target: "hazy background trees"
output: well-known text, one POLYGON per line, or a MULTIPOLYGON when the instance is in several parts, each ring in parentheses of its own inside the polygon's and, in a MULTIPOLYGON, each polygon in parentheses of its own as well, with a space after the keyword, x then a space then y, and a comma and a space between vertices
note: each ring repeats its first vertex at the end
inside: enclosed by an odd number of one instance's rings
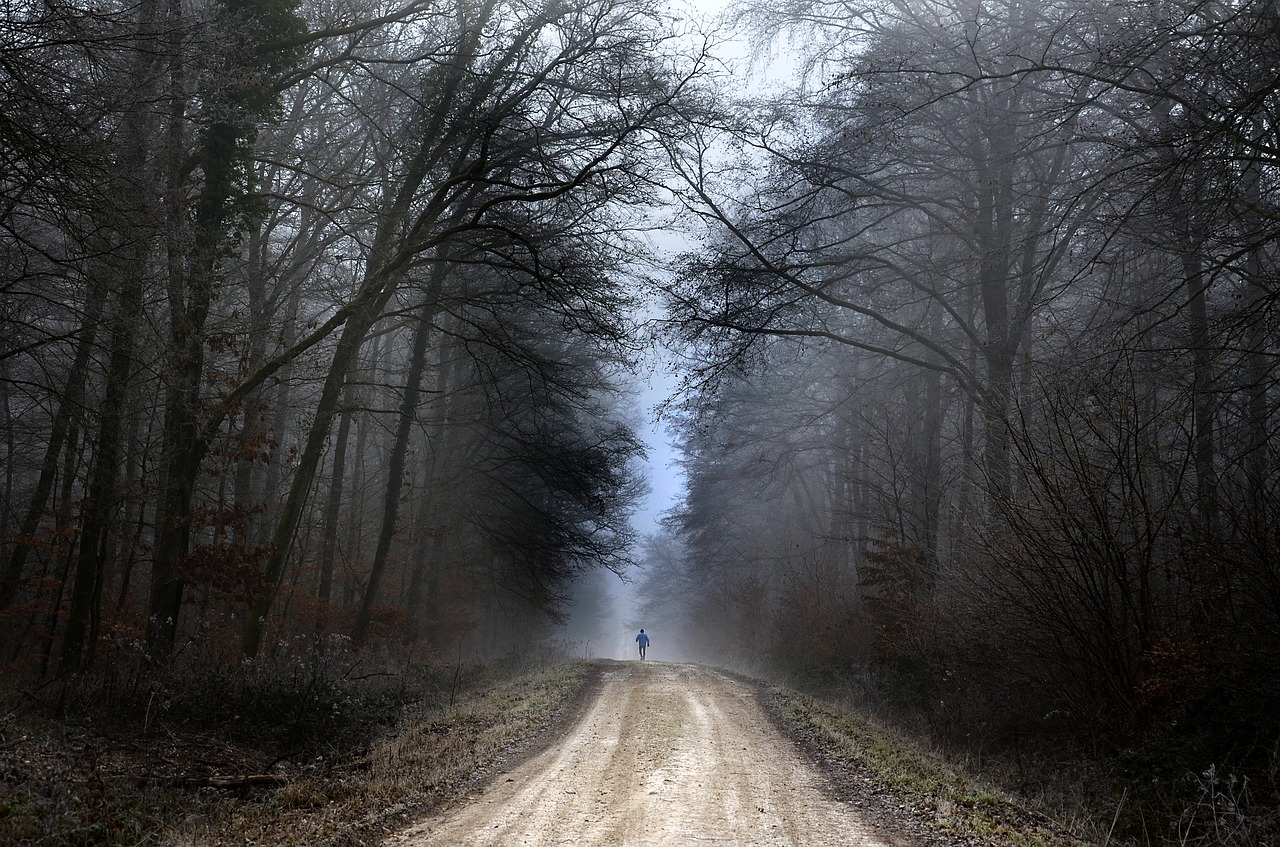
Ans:
POLYGON ((687 495, 668 520, 681 554, 654 562, 690 587, 706 654, 844 686, 969 745, 1012 745, 1020 739, 1088 739, 1114 750, 1161 737, 1199 763, 1230 755, 1262 764, 1278 730, 1264 692, 1280 683, 1280 596, 1275 592, 1275 168, 1266 140, 1275 129, 1276 13, 1271 3, 1108 4, 891 1, 856 8, 842 3, 752 4, 743 20, 761 34, 785 32, 803 53, 796 86, 782 96, 741 103, 681 145, 684 202, 707 222, 701 248, 689 253, 668 293, 671 335, 697 367, 674 423, 686 456, 687 495))

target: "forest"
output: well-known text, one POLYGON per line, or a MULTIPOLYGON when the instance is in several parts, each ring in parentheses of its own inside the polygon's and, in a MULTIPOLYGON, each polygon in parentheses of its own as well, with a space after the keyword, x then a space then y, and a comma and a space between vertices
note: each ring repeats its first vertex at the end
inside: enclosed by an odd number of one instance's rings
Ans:
POLYGON ((968 758, 1078 774, 1115 813, 1113 837, 1133 843, 1229 843, 1210 823, 1232 820, 1232 844, 1264 844, 1280 827, 1280 371, 1280 4, 1271 0, 743 0, 719 18, 639 0, 16 0, 0 21, 0 505, 0 678, 10 691, 141 702, 156 680, 240 679, 247 668, 360 656, 424 667, 499 661, 532 640, 603 638, 610 573, 633 584, 637 620, 688 657, 851 698, 968 758), (670 360, 676 388, 659 412, 677 447, 684 492, 652 534, 632 521, 646 496, 644 417, 635 386, 654 354, 670 360), (769 84, 742 85, 742 75, 775 67, 787 72, 769 84), (1173 828, 1140 817, 1160 808, 1173 828))
MULTIPOLYGON (((975 756, 1039 748, 1056 761, 1077 761, 1062 745, 1114 762, 1112 795, 1162 786, 1208 808, 1227 799, 1275 821, 1280 632, 1276 446, 1276 107, 1280 9, 1274 3, 903 2, 759 4, 749 13, 756 31, 803 39, 802 86, 727 115, 725 134, 694 133, 682 143, 680 197, 707 223, 703 247, 684 256, 667 291, 669 338, 686 363, 684 390, 671 412, 688 486, 683 502, 666 517, 666 534, 646 540, 648 608, 717 657, 848 690, 975 756), (725 143, 738 155, 727 165, 715 150, 725 143)), ((1143 838, 1195 841, 1191 828, 1160 834, 1149 821, 1133 824, 1143 838)), ((1206 843, 1241 843, 1217 831, 1206 843)))

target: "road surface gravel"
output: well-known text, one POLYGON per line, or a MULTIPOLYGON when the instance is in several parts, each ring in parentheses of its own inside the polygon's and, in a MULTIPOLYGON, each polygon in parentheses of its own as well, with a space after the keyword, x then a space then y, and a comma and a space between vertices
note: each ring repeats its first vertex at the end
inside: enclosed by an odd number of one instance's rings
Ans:
POLYGON ((490 783, 485 789, 388 838, 387 847, 468 847, 475 845, 610 847, 664 847, 668 845, 839 845, 843 847, 887 847, 899 840, 876 833, 852 808, 827 796, 821 775, 772 724, 759 705, 755 690, 713 669, 698 666, 638 661, 618 664, 606 671, 600 694, 561 740, 490 783))

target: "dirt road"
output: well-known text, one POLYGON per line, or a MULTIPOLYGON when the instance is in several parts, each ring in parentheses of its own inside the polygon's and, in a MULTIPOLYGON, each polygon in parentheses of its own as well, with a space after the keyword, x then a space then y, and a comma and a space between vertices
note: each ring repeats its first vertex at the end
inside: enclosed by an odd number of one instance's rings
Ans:
POLYGON ((600 696, 562 740, 496 780, 484 791, 390 838, 390 847, 461 847, 468 845, 573 845, 577 847, 658 847, 662 845, 828 845, 882 847, 890 842, 872 833, 848 808, 823 796, 820 775, 767 720, 750 688, 705 667, 632 661, 608 670, 600 696))

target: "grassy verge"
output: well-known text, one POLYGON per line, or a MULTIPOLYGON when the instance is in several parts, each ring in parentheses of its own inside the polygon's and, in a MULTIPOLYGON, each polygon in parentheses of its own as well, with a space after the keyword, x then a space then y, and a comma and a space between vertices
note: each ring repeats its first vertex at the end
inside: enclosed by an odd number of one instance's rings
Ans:
POLYGON ((94 721, 87 715, 57 722, 29 715, 0 722, 0 844, 117 845, 148 843, 195 845, 361 845, 474 785, 500 763, 522 753, 580 704, 598 675, 598 666, 581 661, 522 672, 508 681, 489 684, 483 674, 430 687, 433 694, 407 690, 392 698, 383 689, 363 698, 349 689, 332 703, 309 704, 309 727, 320 726, 323 732, 300 732, 294 722, 270 739, 252 731, 253 716, 238 715, 223 725, 203 719, 184 723, 175 705, 161 718, 138 714, 139 721, 94 721))
POLYGON ((876 806, 885 819, 909 818, 911 833, 933 843, 972 843, 1013 847, 1080 847, 1085 843, 1044 815, 1027 809, 1026 805, 945 763, 866 715, 843 709, 781 688, 766 686, 764 693, 765 705, 784 730, 821 762, 842 794, 876 806))

